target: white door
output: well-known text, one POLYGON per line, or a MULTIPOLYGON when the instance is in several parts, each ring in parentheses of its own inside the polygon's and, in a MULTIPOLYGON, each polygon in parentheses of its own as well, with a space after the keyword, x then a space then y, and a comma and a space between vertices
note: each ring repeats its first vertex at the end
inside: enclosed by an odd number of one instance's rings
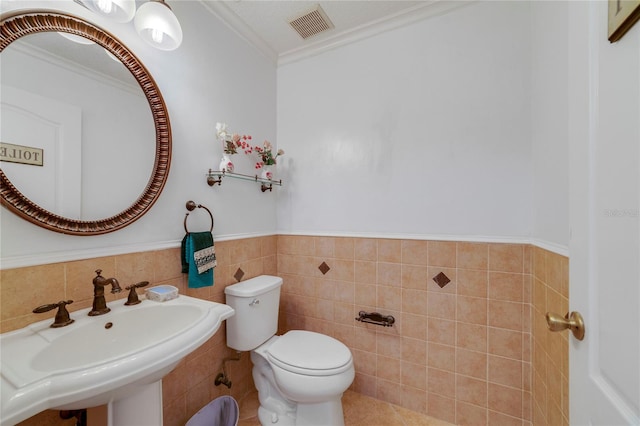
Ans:
POLYGON ((570 423, 576 425, 640 425, 640 419, 640 127, 640 22, 618 42, 612 44, 607 41, 607 1, 591 2, 570 2, 569 25, 569 103, 571 240, 570 245, 570 308, 583 314, 587 332, 582 342, 570 337, 570 423))
POLYGON ((0 142, 43 149, 43 166, 34 166, 8 162, 2 162, 0 166, 12 183, 24 195, 46 210, 68 218, 81 219, 81 167, 82 153, 81 146, 82 116, 80 107, 71 105, 27 91, 2 84, 0 89, 2 96, 0 103, 0 142))

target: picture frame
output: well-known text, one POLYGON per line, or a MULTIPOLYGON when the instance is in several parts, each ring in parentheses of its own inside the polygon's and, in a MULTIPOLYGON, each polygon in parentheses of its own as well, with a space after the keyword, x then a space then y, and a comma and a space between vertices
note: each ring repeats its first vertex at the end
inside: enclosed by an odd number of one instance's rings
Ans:
POLYGON ((613 43, 621 39, 624 35, 640 18, 640 0, 608 0, 608 40, 613 43))

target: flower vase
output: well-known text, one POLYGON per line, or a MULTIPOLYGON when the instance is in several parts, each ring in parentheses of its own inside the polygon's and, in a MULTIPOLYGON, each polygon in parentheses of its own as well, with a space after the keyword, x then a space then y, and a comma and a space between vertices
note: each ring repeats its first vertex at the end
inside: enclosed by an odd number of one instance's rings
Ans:
POLYGON ((233 162, 231 160, 230 155, 225 153, 225 155, 224 153, 220 162, 219 169, 222 172, 233 172, 234 168, 233 162))
POLYGON ((264 165, 262 168, 261 175, 260 177, 263 179, 268 180, 272 180, 273 176, 272 166, 268 165, 264 165))

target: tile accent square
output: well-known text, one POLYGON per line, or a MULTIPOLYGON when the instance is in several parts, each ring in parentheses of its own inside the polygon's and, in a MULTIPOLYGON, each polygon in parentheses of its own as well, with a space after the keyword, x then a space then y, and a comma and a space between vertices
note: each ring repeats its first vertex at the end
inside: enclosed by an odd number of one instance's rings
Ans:
POLYGON ((433 276, 433 281, 437 283, 440 288, 444 288, 451 280, 442 272, 441 272, 434 277, 433 276))
POLYGON ((238 268, 234 275, 234 277, 238 282, 241 281, 241 280, 245 273, 244 272, 241 268, 238 268))
POLYGON ((331 269, 323 260, 322 264, 320 264, 318 268, 324 276, 330 269, 331 269))

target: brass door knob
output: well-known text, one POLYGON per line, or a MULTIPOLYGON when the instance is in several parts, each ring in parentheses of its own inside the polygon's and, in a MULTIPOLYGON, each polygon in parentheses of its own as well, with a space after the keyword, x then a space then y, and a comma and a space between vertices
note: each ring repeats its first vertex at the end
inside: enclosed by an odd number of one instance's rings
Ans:
POLYGON ((570 329, 576 339, 580 340, 580 341, 584 339, 585 331, 585 327, 583 317, 577 312, 568 313, 563 317, 558 314, 550 312, 546 312, 546 320, 550 331, 560 331, 570 329))

